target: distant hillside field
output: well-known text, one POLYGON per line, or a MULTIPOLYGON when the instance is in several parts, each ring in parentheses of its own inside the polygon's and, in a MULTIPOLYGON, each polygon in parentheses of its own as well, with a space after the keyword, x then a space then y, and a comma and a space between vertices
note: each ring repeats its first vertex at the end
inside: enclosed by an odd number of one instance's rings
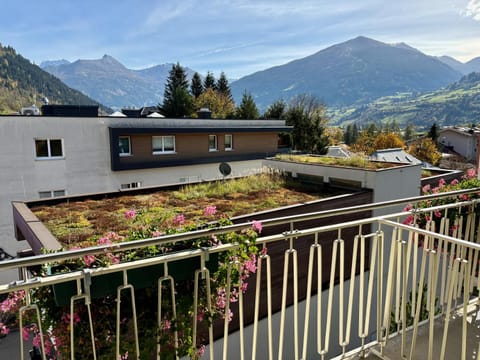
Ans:
POLYGON ((480 73, 472 73, 461 78, 461 80, 439 90, 422 94, 405 93, 381 98, 370 104, 358 107, 346 108, 332 112, 332 121, 337 124, 342 124, 354 122, 358 124, 395 122, 400 125, 411 123, 424 128, 431 126, 434 122, 439 125, 476 124, 480 123, 480 73))

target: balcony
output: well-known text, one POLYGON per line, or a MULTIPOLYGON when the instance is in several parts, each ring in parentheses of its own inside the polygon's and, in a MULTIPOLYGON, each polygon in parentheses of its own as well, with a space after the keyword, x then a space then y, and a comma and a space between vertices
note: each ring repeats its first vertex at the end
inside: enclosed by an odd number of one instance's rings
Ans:
MULTIPOLYGON (((190 249, 139 260, 91 269, 87 268, 51 276, 31 277, 30 272, 40 265, 101 254, 107 249, 117 252, 169 243, 178 243, 206 236, 215 236, 249 229, 253 224, 247 223, 141 240, 134 243, 119 243, 114 249, 102 246, 22 258, 0 262, 0 271, 18 268, 24 280, 0 286, 0 295, 25 289, 25 302, 18 312, 20 332, 34 321, 42 339, 47 339, 52 330, 42 324, 47 303, 38 301, 39 290, 67 283, 74 284, 74 294, 63 299, 68 313, 69 348, 72 358, 78 358, 84 349, 79 349, 75 338, 82 330, 89 342, 82 345, 90 350, 95 358, 106 358, 97 345, 96 325, 90 311, 92 285, 96 278, 111 274, 118 274, 121 282, 116 289, 116 320, 111 342, 116 358, 124 357, 125 325, 134 350, 128 352, 129 358, 142 358, 144 351, 137 324, 146 306, 138 300, 131 275, 134 270, 160 268, 162 273, 158 278, 157 307, 152 310, 160 328, 166 326, 162 299, 185 290, 176 288, 178 284, 170 275, 174 262, 185 261, 198 264, 193 277, 194 286, 188 289, 194 305, 191 316, 193 347, 200 348, 197 338, 206 338, 203 359, 336 359, 353 358, 384 359, 480 359, 478 308, 478 278, 480 220, 477 214, 479 200, 466 198, 480 188, 451 192, 286 217, 262 220, 262 231, 255 242, 259 250, 255 272, 248 280, 248 291, 239 291, 236 303, 226 302, 224 320, 214 322, 206 329, 199 329, 193 319, 199 319, 200 287, 210 283, 210 259, 238 247, 238 243, 226 243, 207 248, 190 249), (342 222, 328 220, 350 214, 381 209, 384 215, 342 222), (79 305, 85 307, 87 316, 77 321, 74 314, 79 305), (405 204, 412 204, 412 210, 403 211, 405 204), (310 225, 300 228, 296 225, 306 222, 310 225), (24 321, 28 312, 31 316, 28 324, 24 321), (233 308, 233 317, 228 316, 233 308)), ((20 352, 23 360, 27 340, 20 336, 20 352)), ((183 340, 178 332, 173 332, 172 342, 177 344, 183 340)), ((37 347, 45 355, 45 342, 40 340, 37 347)), ((228 269, 237 266, 233 260, 228 269)), ((156 335, 152 333, 152 341, 156 342, 156 335)), ((207 300, 207 307, 215 306, 207 300)), ((232 295, 227 290, 226 299, 232 295)))

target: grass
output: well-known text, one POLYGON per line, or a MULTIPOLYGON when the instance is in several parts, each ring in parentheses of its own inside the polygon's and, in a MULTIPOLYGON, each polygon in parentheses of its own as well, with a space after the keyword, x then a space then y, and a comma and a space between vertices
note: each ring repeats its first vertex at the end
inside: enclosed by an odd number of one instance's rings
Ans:
POLYGON ((277 154, 274 158, 278 160, 289 161, 304 163, 322 164, 324 165, 339 166, 360 168, 367 169, 378 169, 391 167, 396 165, 391 164, 382 162, 374 162, 370 161, 363 157, 359 155, 355 155, 348 158, 342 158, 323 156, 302 155, 288 154, 277 154))

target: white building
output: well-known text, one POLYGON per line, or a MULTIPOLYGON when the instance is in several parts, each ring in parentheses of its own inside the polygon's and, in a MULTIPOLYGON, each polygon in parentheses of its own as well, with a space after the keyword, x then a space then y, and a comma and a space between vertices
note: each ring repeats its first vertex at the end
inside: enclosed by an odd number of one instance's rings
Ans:
POLYGON ((449 150, 454 152, 465 158, 469 162, 475 163, 477 160, 478 152, 477 152, 480 130, 477 129, 457 127, 447 127, 439 131, 438 142, 449 150))
POLYGON ((0 247, 13 256, 27 245, 22 242, 15 242, 11 201, 18 200, 31 200, 47 197, 114 191, 123 189, 202 181, 223 178, 219 170, 219 163, 228 162, 231 168, 231 177, 240 176, 257 172, 262 168, 262 158, 273 155, 277 151, 279 131, 288 131, 284 121, 260 120, 232 120, 186 119, 86 117, 39 116, 0 116, 0 163, 2 187, 0 191, 0 247))

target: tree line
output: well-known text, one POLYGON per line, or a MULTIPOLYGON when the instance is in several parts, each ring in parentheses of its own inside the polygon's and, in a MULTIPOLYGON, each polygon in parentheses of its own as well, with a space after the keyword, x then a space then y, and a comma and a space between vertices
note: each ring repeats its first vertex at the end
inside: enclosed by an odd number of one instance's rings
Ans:
POLYGON ((355 123, 351 123, 344 128, 334 127, 329 127, 326 107, 315 95, 302 94, 291 99, 288 103, 281 99, 276 101, 267 108, 261 116, 252 95, 245 91, 239 105, 235 106, 228 80, 223 71, 217 81, 211 72, 207 72, 203 80, 199 73, 195 73, 189 82, 184 68, 178 63, 172 66, 165 86, 163 103, 158 105, 165 116, 177 118, 186 117, 197 117, 196 112, 201 109, 208 108, 212 118, 227 119, 272 119, 285 120, 287 125, 292 127, 292 131, 287 134, 281 134, 282 140, 293 150, 315 154, 325 154, 329 145, 336 145, 342 143, 349 147, 352 151, 369 155, 376 150, 390 148, 402 148, 421 160, 427 161, 433 164, 437 164, 441 156, 437 149, 435 135, 438 128, 435 123, 427 136, 417 136, 414 124, 408 124, 402 131, 395 121, 378 126, 374 122, 360 127, 355 123))

